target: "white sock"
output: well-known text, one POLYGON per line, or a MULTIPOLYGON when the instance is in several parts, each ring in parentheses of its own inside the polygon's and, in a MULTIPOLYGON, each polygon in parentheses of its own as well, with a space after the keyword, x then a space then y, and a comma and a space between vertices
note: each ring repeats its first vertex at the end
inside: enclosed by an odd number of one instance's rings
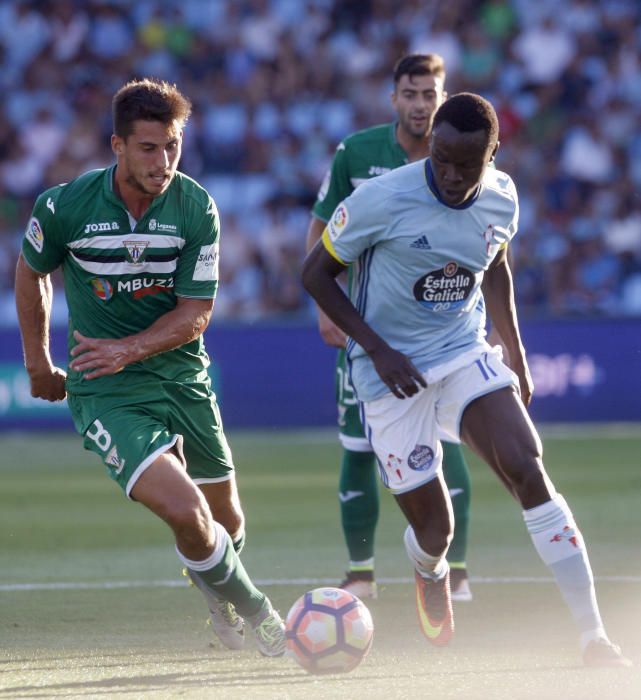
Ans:
POLYGON ((584 648, 590 640, 601 637, 607 639, 597 604, 592 573, 583 538, 575 522, 568 505, 560 494, 556 494, 552 500, 523 512, 525 522, 535 547, 544 563, 552 570, 559 588, 581 633, 581 643, 584 648))
POLYGON ((449 570, 449 566, 445 557, 447 549, 438 555, 434 556, 424 551, 420 546, 412 527, 408 525, 404 534, 404 542, 407 553, 415 568, 421 576, 435 580, 439 580, 443 578, 449 570))

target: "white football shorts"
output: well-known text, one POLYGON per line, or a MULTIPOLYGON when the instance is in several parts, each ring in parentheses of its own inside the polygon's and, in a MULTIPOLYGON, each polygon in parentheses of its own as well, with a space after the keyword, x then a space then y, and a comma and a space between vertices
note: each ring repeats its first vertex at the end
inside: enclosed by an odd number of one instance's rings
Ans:
POLYGON ((460 443, 460 423, 463 412, 468 404, 478 397, 505 387, 514 385, 518 389, 518 377, 502 361, 502 352, 499 346, 487 347, 468 352, 448 364, 432 368, 423 373, 428 386, 409 398, 399 399, 390 392, 378 399, 360 404, 366 434, 376 455, 382 482, 394 495, 404 493, 432 480, 442 469, 442 450, 440 439, 460 443))

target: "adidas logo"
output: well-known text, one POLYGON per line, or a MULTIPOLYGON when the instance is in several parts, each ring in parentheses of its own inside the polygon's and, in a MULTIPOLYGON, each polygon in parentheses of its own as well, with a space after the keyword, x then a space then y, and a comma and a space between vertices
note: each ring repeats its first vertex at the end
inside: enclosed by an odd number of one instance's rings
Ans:
POLYGON ((426 236, 423 235, 410 244, 410 247, 425 250, 431 249, 431 246, 426 236))

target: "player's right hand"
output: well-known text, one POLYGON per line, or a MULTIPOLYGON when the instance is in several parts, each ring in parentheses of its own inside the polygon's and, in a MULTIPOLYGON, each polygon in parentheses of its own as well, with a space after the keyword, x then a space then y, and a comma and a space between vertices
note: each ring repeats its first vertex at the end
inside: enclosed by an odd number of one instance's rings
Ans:
POLYGON ((318 323, 320 335, 326 344, 333 347, 344 348, 346 344, 347 338, 346 334, 335 324, 329 318, 321 309, 318 309, 318 323))
POLYGON ((65 371, 55 366, 51 366, 45 370, 34 370, 29 373, 31 389, 31 395, 35 398, 40 398, 50 402, 61 401, 66 398, 66 391, 65 384, 67 375, 65 371))
POLYGON ((423 376, 407 356, 387 345, 383 345, 374 351, 370 351, 369 354, 380 377, 393 394, 400 399, 413 396, 422 388, 426 388, 427 384, 423 376))

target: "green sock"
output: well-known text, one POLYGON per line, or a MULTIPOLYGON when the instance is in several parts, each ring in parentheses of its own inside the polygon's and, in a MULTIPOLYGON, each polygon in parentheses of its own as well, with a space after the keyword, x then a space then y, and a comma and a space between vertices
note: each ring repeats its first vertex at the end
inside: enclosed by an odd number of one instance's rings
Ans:
POLYGON ((471 491, 469 470, 465 460, 461 446, 453 443, 443 442, 443 467, 444 477, 451 496, 455 520, 454 535, 447 554, 447 560, 453 568, 464 568, 466 559, 471 491))
POLYGON ((233 546, 235 551, 239 556, 244 546, 246 541, 246 534, 244 529, 238 534, 236 538, 232 540, 233 546))
POLYGON ((350 560, 361 562, 373 559, 375 532, 379 514, 379 497, 375 455, 371 452, 357 452, 344 449, 340 472, 339 489, 341 520, 350 560))
POLYGON ((255 615, 261 608, 266 597, 254 586, 234 548, 230 538, 222 526, 218 526, 216 530, 216 535, 219 541, 209 559, 202 562, 196 562, 188 560, 179 552, 180 557, 188 569, 190 577, 197 587, 203 592, 209 603, 221 598, 233 604, 240 615, 244 617, 255 615), (217 562, 210 565, 213 561, 217 562))

